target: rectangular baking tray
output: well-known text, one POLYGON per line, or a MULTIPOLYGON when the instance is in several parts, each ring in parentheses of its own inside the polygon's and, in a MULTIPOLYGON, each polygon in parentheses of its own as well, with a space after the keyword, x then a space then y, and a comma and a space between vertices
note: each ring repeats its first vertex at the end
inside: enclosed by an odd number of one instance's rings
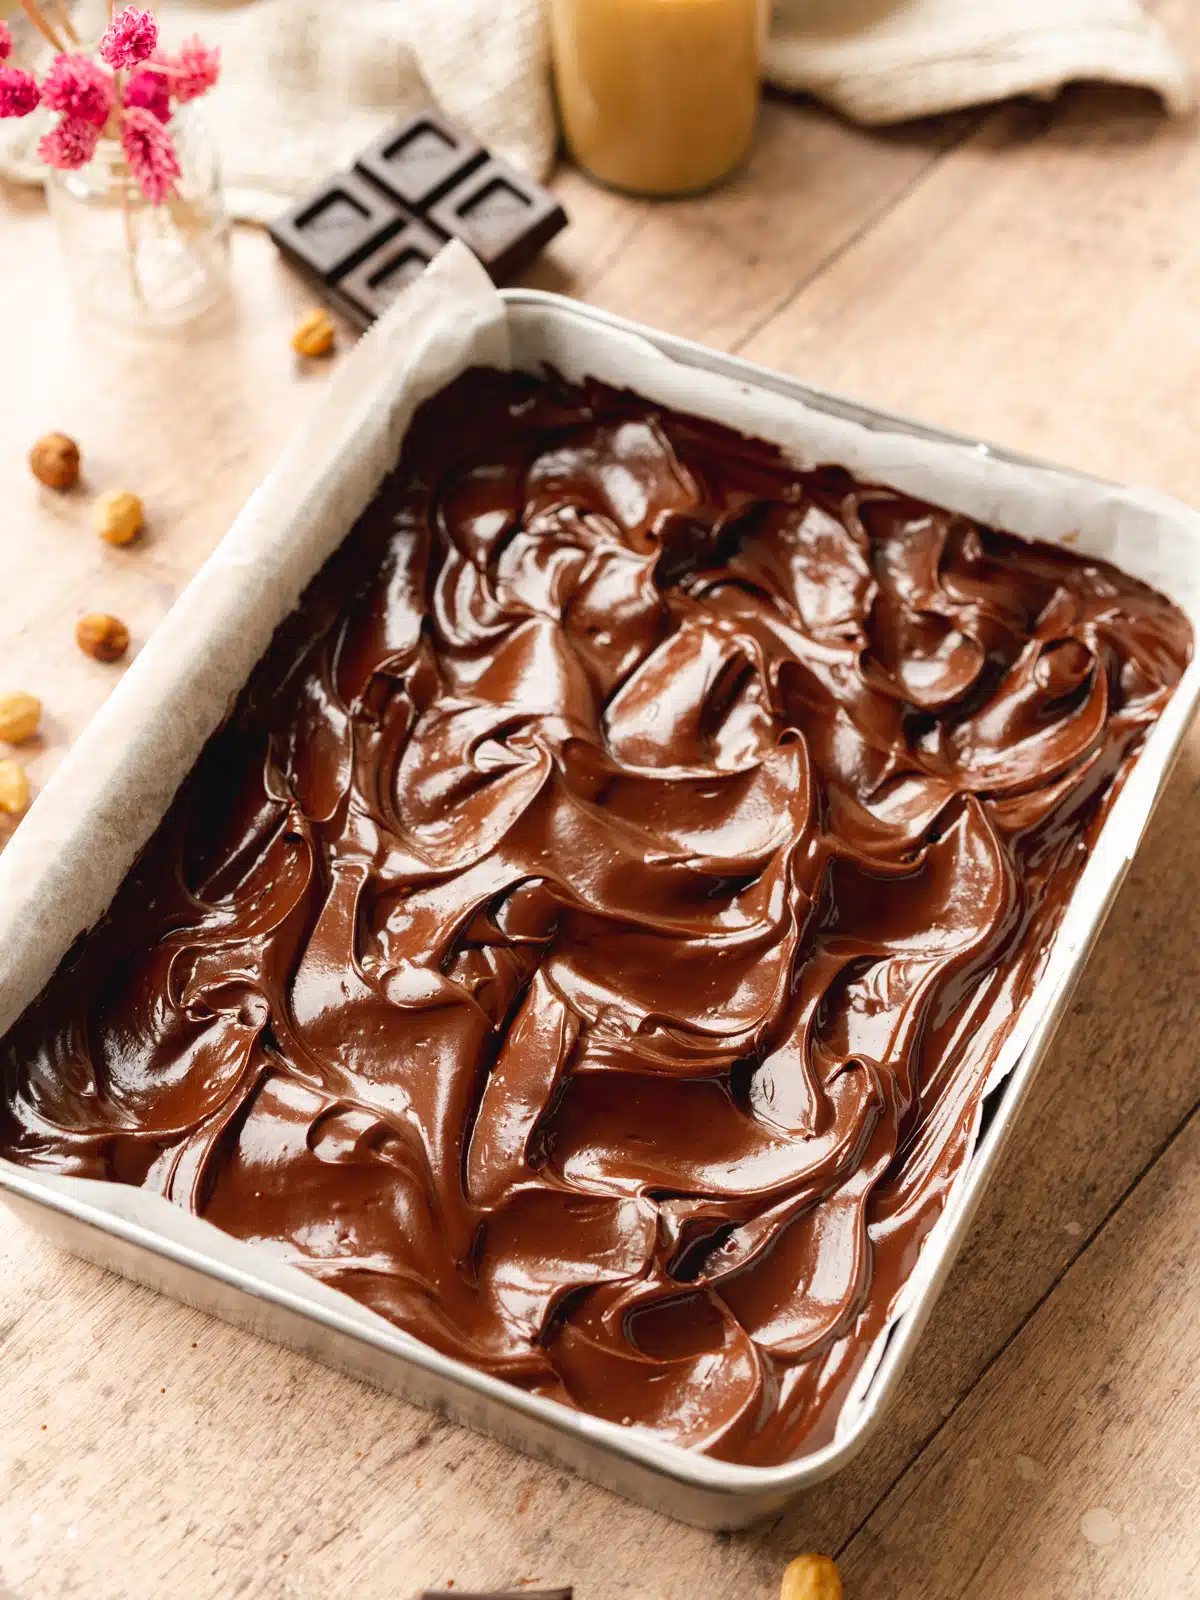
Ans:
MULTIPOLYGON (((711 1528, 741 1528, 778 1511, 800 1493, 846 1467, 878 1427, 971 1222, 1173 765, 1200 696, 1200 661, 1193 661, 1146 744, 1099 838, 1087 871, 1091 880, 1090 915, 1065 948, 1059 938, 1030 1007, 1035 1019, 1014 1066, 989 1092, 977 1145, 926 1245, 904 1305, 832 1442, 792 1463, 762 1468, 723 1462, 675 1446, 642 1429, 625 1429, 529 1394, 436 1352, 291 1269, 280 1270, 272 1258, 182 1214, 166 1230, 121 1213, 110 1184, 38 1174, 0 1159, 0 1200, 58 1246, 273 1341, 298 1350, 678 1519, 711 1528)), ((631 339, 681 367, 734 380, 742 389, 802 402, 811 412, 900 438, 957 446, 982 460, 1048 470, 1079 483, 1097 481, 825 391, 794 378, 551 294, 510 289, 502 294, 517 365, 557 364, 575 328, 613 336, 614 348, 631 339)), ((1196 625, 1200 611, 1200 520, 1185 508, 1154 494, 1115 490, 1152 520, 1182 574, 1176 597, 1196 625)))

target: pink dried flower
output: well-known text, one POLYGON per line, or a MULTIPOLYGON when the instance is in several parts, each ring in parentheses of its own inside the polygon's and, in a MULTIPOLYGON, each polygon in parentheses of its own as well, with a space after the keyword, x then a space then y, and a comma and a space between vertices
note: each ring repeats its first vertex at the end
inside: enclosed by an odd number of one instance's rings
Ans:
POLYGON ((169 134, 152 112, 143 107, 134 106, 124 109, 121 118, 121 143, 129 167, 146 197, 153 204, 161 204, 172 191, 181 171, 173 142, 169 134))
POLYGON ((180 104, 187 103, 199 97, 216 84, 220 73, 220 49, 207 47, 198 36, 193 36, 183 42, 176 54, 156 57, 154 61, 165 69, 169 77, 171 93, 180 104))
POLYGON ((0 18, 0 62, 12 55, 13 43, 11 32, 7 24, 0 18))
POLYGON ((22 117, 32 112, 39 103, 41 93, 35 78, 31 73, 10 67, 0 66, 0 118, 22 117))
POLYGON ((40 157, 50 166, 62 170, 74 170, 87 164, 93 158, 101 130, 95 123, 81 118, 65 117, 41 140, 38 148, 40 157))
POLYGON ((139 70, 132 75, 124 91, 124 104, 128 107, 141 107, 147 110, 161 123, 167 123, 172 115, 168 82, 162 74, 151 70, 139 70))
POLYGON ((61 54, 56 57, 42 84, 42 100, 50 109, 61 112, 68 118, 103 127, 114 102, 114 88, 111 76, 86 56, 61 54))
POLYGON ((132 67, 147 59, 157 47, 158 37, 157 25, 150 11, 139 11, 133 6, 128 6, 115 16, 101 39, 99 52, 104 61, 117 70, 132 67))

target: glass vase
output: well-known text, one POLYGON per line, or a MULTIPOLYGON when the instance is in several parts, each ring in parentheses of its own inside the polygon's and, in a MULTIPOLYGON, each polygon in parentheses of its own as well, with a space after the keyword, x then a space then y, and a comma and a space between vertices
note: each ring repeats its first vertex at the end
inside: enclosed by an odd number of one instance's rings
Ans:
POLYGON ((211 309, 228 292, 230 223, 224 207, 215 147, 199 115, 190 106, 181 108, 169 124, 181 171, 174 193, 158 206, 150 203, 129 171, 119 140, 102 137, 92 161, 75 171, 48 170, 46 183, 48 200, 76 298, 91 313, 132 331, 166 330, 188 323, 211 309))

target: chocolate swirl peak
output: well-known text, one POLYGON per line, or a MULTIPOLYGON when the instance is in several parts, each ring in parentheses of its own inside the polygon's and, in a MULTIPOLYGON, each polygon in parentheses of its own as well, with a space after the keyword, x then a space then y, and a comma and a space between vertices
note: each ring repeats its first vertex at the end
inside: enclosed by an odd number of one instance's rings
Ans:
POLYGON ((19 1162, 148 1187, 346 1292, 442 1351, 569 1405, 741 1462, 778 1463, 829 1439, 847 1389, 971 1149, 989 1070, 1028 994, 1109 803, 1191 654, 1189 624, 1166 599, 1101 562, 984 527, 831 468, 799 473, 768 446, 613 390, 476 370, 454 383, 417 416, 397 472, 283 630, 109 913, 4 1042, 0 1149, 19 1162))

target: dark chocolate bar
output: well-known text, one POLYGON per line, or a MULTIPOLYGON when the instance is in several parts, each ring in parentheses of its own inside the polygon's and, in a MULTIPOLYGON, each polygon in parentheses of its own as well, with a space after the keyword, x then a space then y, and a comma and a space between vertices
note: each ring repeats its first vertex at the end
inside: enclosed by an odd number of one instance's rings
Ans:
POLYGON ((407 119, 360 154, 351 172, 337 174, 292 207, 270 227, 271 236, 290 262, 348 317, 364 326, 382 313, 401 288, 419 274, 448 239, 457 236, 471 248, 497 283, 509 278, 530 262, 568 220, 554 196, 498 159, 430 108, 407 119))

